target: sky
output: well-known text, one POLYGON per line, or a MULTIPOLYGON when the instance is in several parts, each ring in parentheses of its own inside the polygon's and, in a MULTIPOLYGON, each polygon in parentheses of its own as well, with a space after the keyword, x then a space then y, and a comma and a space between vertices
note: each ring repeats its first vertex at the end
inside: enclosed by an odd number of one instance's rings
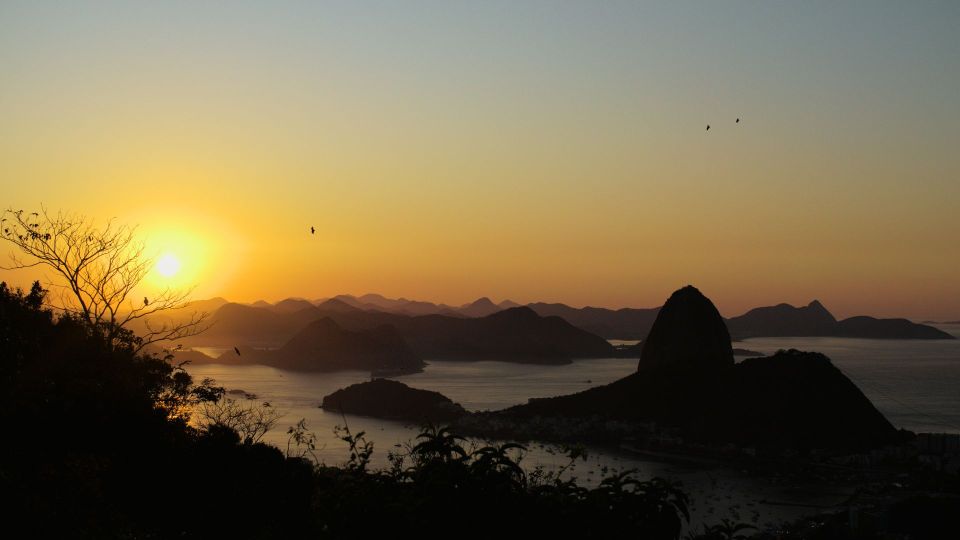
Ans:
MULTIPOLYGON (((0 2, 0 207, 65 210, 137 225, 153 252, 177 258, 181 270, 171 277, 153 276, 154 285, 195 286, 195 297, 223 296, 238 301, 370 292, 457 304, 481 297, 615 307, 653 307, 685 283, 697 285, 728 316, 762 304, 822 302, 835 313, 960 320, 960 2, 804 2, 293 2, 0 2)), ((30 277, 0 270, 0 279, 16 282, 30 277)))

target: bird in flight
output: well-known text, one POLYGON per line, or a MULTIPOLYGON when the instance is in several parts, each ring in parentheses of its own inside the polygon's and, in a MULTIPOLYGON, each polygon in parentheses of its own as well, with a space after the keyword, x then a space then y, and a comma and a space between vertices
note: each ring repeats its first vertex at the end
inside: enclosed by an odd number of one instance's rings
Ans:
POLYGON ((709 131, 710 129, 710 127, 709 123, 706 127, 706 131, 709 131))
POLYGON ((738 123, 740 122, 740 118, 736 118, 736 122, 734 123, 738 123))
POLYGON ((242 355, 241 354, 238 348, 235 345, 234 350, 237 355, 238 356, 242 355))
POLYGON ((315 234, 315 229, 312 225, 310 228, 310 230, 311 234, 315 234))

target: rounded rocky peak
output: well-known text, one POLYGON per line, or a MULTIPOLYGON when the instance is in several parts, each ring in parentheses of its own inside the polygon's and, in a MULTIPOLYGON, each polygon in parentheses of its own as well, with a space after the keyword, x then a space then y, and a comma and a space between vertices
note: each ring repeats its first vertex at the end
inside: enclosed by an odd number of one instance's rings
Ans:
POLYGON ((713 303, 696 288, 689 285, 674 292, 660 310, 656 319, 642 347, 640 367, 673 368, 684 370, 710 370, 728 368, 734 364, 733 352, 729 333, 722 317, 713 303))
POLYGON ((498 311, 487 316, 486 318, 490 320, 501 320, 516 321, 514 322, 536 320, 541 318, 534 310, 526 306, 517 306, 519 307, 510 308, 498 311))

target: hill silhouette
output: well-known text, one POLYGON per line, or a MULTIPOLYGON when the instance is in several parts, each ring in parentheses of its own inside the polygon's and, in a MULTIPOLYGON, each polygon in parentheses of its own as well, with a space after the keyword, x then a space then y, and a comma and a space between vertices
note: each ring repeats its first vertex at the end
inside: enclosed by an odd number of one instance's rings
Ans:
POLYGON ((728 319, 727 324, 734 339, 747 339, 753 337, 844 337, 878 339, 955 339, 950 334, 928 325, 914 323, 905 319, 880 319, 864 316, 858 316, 838 321, 819 301, 814 300, 805 307, 796 307, 784 303, 768 307, 755 308, 740 316, 728 319))
POLYGON ((241 345, 252 349, 266 347, 281 348, 314 321, 327 317, 343 329, 356 332, 372 330, 386 325, 393 327, 418 357, 458 360, 474 360, 485 359, 548 364, 565 363, 575 358, 611 357, 615 355, 613 347, 603 339, 576 327, 558 317, 542 317, 525 307, 503 310, 485 317, 475 318, 441 315, 409 316, 379 311, 364 311, 337 299, 294 312, 280 313, 266 309, 227 303, 214 314, 212 328, 205 334, 191 342, 206 344, 216 343, 228 346, 241 345))
MULTIPOLYGON (((390 313, 414 316, 442 314, 451 316, 474 317, 483 317, 504 309, 521 306, 517 303, 507 300, 495 305, 488 297, 483 297, 469 303, 458 306, 453 306, 441 303, 435 303, 424 301, 410 300, 405 298, 391 299, 379 294, 366 294, 358 297, 351 295, 339 295, 332 298, 339 300, 359 309, 383 311, 390 313)), ((318 300, 317 305, 325 300, 318 300)))
POLYGON ((493 414, 504 418, 521 419, 545 418, 618 420, 656 423, 660 429, 674 429, 686 440, 711 444, 726 443, 783 449, 831 449, 852 450, 876 447, 897 440, 898 433, 855 385, 822 354, 791 350, 779 352, 769 357, 747 359, 729 369, 711 373, 685 372, 670 370, 637 373, 610 384, 572 395, 540 399, 493 414))
MULTIPOLYGON (((784 303, 773 306, 754 308, 739 316, 726 319, 728 328, 734 340, 748 339, 752 337, 846 337, 876 339, 956 339, 949 334, 927 324, 917 324, 905 319, 881 319, 865 316, 857 316, 839 321, 816 299, 806 306, 797 307, 784 303)), ((509 299, 496 304, 486 297, 461 306, 454 306, 404 299, 392 299, 376 294, 366 294, 361 296, 343 295, 311 302, 301 299, 287 299, 273 305, 260 301, 251 307, 264 307, 275 312, 288 315, 315 307, 323 311, 332 310, 332 302, 366 311, 373 311, 405 316, 439 315, 461 318, 475 318, 521 306, 509 299)), ((617 340, 642 340, 646 338, 661 307, 612 309, 593 307, 575 308, 565 304, 536 302, 526 305, 542 317, 558 316, 581 329, 606 339, 617 340)), ((200 302, 210 312, 227 302, 222 299, 200 302)))
POLYGON ((308 324, 324 315, 323 312, 313 306, 294 312, 279 312, 270 308, 256 307, 233 303, 228 303, 219 308, 211 317, 211 327, 202 335, 186 341, 197 344, 233 346, 237 344, 274 347, 282 345, 308 324))
POLYGON ((457 311, 462 314, 469 317, 483 317, 501 311, 501 309, 498 305, 493 303, 488 297, 482 297, 471 303, 461 306, 457 311))
POLYGON ((708 372, 733 367, 734 357, 729 334, 722 318, 714 305, 695 287, 687 286, 674 292, 661 309, 646 340, 642 342, 641 358, 638 369, 670 369, 686 371, 708 372))
POLYGON ((562 303, 533 303, 528 306, 542 316, 558 316, 583 329, 607 339, 613 339, 632 340, 643 339, 647 336, 660 308, 639 309, 635 308, 624 308, 615 310, 595 307, 574 308, 562 303))
POLYGON ((302 371, 370 370, 389 370, 402 373, 416 372, 422 369, 424 363, 410 348, 393 327, 386 325, 364 330, 354 331, 344 329, 328 316, 308 324, 280 348, 267 350, 241 347, 239 356, 232 350, 225 352, 217 359, 217 363, 236 364, 261 364, 284 369, 302 371))
POLYGON ((392 324, 407 341, 412 349, 424 358, 460 359, 465 360, 490 359, 532 363, 565 363, 575 358, 610 357, 614 355, 613 347, 603 339, 584 331, 557 317, 541 317, 528 308, 521 307, 500 311, 486 317, 468 318, 434 315, 408 317, 392 314, 355 312, 338 314, 331 316, 345 327, 358 329, 377 324, 392 324))
POLYGON ((314 304, 304 299, 288 298, 270 306, 268 309, 278 313, 293 313, 307 309, 312 308, 314 304))

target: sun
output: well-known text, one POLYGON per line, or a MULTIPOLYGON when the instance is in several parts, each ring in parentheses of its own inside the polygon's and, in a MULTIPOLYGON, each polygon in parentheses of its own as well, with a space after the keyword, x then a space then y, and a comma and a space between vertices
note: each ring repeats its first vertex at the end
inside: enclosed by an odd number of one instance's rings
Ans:
POLYGON ((174 254, 168 253, 160 257, 157 261, 155 267, 158 273, 165 278, 170 278, 176 275, 180 270, 181 264, 178 258, 174 254))

